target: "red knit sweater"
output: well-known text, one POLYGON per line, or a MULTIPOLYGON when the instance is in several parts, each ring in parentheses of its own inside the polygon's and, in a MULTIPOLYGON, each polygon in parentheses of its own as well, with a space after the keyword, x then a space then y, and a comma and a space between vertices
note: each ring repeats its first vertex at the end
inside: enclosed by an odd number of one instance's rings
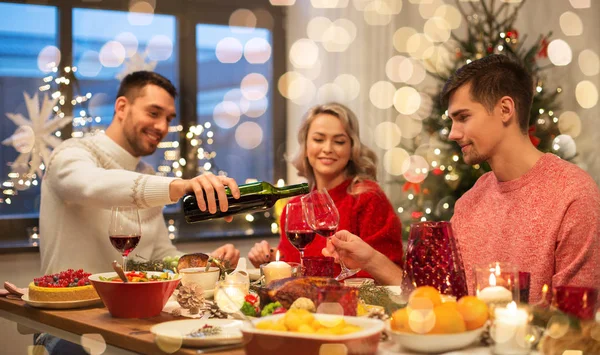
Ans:
MULTIPOLYGON (((364 241, 386 256, 398 265, 402 266, 403 251, 402 244, 401 223, 388 199, 377 183, 373 181, 364 181, 357 184, 356 189, 363 192, 352 195, 347 192, 352 179, 348 179, 328 192, 333 200, 340 214, 340 219, 338 230, 346 230, 361 237, 364 241)), ((288 241, 283 227, 286 216, 284 208, 280 220, 281 232, 279 248, 283 261, 296 262, 300 261, 299 251, 288 241)), ((326 245, 326 238, 317 235, 312 243, 305 248, 305 256, 322 256, 322 250, 326 245)), ((354 277, 372 277, 367 272, 361 271, 354 277)), ((340 269, 336 264, 336 276, 340 269)))
POLYGON ((531 272, 530 303, 538 302, 542 296, 542 288, 545 283, 550 287, 564 285, 599 287, 600 283, 600 193, 596 184, 588 174, 578 167, 551 154, 544 154, 531 170, 519 178, 508 182, 499 182, 491 171, 479 179, 473 188, 461 197, 456 203, 452 226, 464 263, 470 294, 474 294, 474 266, 498 261, 509 262, 517 266, 519 270, 531 272))

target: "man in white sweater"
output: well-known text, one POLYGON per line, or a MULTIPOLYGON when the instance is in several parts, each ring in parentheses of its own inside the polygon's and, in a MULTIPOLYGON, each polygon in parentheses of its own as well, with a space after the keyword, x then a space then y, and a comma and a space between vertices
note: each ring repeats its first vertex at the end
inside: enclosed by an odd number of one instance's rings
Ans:
MULTIPOLYGON (((108 271, 112 260, 118 260, 120 255, 107 238, 111 206, 137 206, 140 210, 142 237, 134 253, 149 259, 156 259, 180 254, 169 239, 162 211, 165 205, 175 203, 187 192, 195 192, 201 209, 215 213, 217 209, 213 190, 219 195, 219 207, 223 212, 228 208, 225 196, 225 184, 230 188, 234 197, 239 198, 239 190, 235 181, 230 178, 206 174, 188 180, 156 176, 152 167, 141 161, 140 157, 153 154, 161 140, 167 135, 169 123, 176 117, 175 106, 176 89, 169 80, 156 73, 142 71, 129 74, 122 82, 117 95, 113 120, 106 132, 83 138, 67 140, 55 149, 51 156, 41 187, 40 231, 42 236, 40 247, 43 274, 57 273, 71 268, 93 273, 108 271), (204 194, 207 198, 208 206, 204 202, 204 194)), ((240 254, 230 243, 215 250, 212 254, 230 260, 235 266, 240 254)))

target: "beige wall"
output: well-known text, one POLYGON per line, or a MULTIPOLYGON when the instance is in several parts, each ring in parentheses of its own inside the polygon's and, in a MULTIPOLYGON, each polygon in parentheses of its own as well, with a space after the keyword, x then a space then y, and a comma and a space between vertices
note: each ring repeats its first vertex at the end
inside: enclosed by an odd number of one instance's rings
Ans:
MULTIPOLYGON (((35 277, 40 277, 40 259, 38 253, 21 253, 19 254, 4 254, 0 255, 0 282, 8 281, 20 287, 26 287, 35 277)), ((16 323, 12 322, 0 317, 0 353, 14 355, 27 354, 27 347, 32 345, 32 334, 27 334, 23 335, 18 333, 16 323)), ((186 253, 211 251, 224 243, 221 241, 208 241, 192 243, 177 244, 178 249, 186 253)), ((246 257, 253 244, 261 240, 249 238, 247 239, 236 240, 230 241, 241 251, 241 256, 246 257)), ((278 238, 272 238, 267 241, 272 245, 278 244, 278 238)), ((110 264, 107 260, 107 271, 110 271, 110 264)))

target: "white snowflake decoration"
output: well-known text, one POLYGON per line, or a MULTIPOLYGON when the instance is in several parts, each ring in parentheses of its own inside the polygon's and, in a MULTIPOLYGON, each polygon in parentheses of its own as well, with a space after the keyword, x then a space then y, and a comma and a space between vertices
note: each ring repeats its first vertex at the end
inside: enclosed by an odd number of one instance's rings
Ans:
POLYGON ((55 114, 53 110, 60 97, 51 100, 46 93, 40 106, 37 92, 32 98, 24 91, 24 97, 29 117, 29 119, 25 118, 22 114, 6 113, 7 117, 18 126, 15 132, 8 138, 1 142, 6 146, 12 145, 20 153, 16 160, 11 164, 11 174, 8 176, 17 181, 15 185, 16 189, 25 189, 29 187, 29 184, 25 185, 23 180, 30 180, 36 172, 41 178, 42 174, 41 162, 47 167, 52 150, 58 146, 62 141, 54 135, 54 132, 72 122, 72 117, 68 116, 61 117, 55 114))
POLYGON ((120 81, 124 79, 127 75, 137 71, 154 71, 157 65, 157 61, 147 61, 147 53, 140 54, 136 52, 133 56, 125 60, 124 64, 122 71, 118 73, 115 77, 120 81))

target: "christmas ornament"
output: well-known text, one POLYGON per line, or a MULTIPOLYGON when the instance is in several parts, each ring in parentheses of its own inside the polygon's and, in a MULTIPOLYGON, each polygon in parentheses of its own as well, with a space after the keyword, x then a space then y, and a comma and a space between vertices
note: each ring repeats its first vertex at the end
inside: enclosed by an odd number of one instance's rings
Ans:
POLYGON ((571 136, 562 134, 558 136, 553 140, 552 147, 553 151, 559 156, 563 159, 569 160, 576 156, 576 144, 571 136))

